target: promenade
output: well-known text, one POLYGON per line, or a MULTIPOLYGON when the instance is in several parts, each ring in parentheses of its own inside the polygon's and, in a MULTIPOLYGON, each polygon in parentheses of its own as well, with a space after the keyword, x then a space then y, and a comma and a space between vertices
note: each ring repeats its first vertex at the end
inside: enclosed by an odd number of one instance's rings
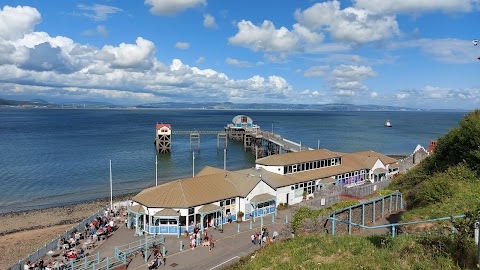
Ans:
MULTIPOLYGON (((251 241, 251 235, 261 231, 261 218, 257 218, 255 222, 252 222, 252 229, 250 229, 250 221, 244 221, 240 223, 233 222, 230 224, 224 224, 222 233, 212 228, 207 228, 208 236, 212 235, 215 240, 215 247, 211 252, 207 247, 199 246, 192 250, 189 245, 189 238, 185 238, 183 235, 179 237, 171 235, 165 235, 166 261, 166 265, 159 266, 158 269, 220 269, 239 260, 243 256, 248 255, 261 247, 258 245, 253 245, 251 241), (180 245, 183 245, 183 250, 180 250, 180 245)), ((99 253, 101 258, 110 257, 114 257, 114 247, 126 244, 142 239, 146 236, 134 236, 135 230, 121 226, 118 230, 107 239, 102 242, 90 253, 93 254, 99 253)), ((272 215, 268 215, 263 218, 263 226, 267 228, 271 236, 275 230, 280 232, 281 227, 285 225, 285 216, 288 215, 288 223, 292 218, 292 214, 293 210, 290 208, 285 210, 279 211, 272 224, 272 215)), ((140 254, 136 256, 127 258, 127 269, 149 269, 144 259, 140 254)), ((148 261, 152 261, 152 248, 148 253, 149 258, 148 261)))

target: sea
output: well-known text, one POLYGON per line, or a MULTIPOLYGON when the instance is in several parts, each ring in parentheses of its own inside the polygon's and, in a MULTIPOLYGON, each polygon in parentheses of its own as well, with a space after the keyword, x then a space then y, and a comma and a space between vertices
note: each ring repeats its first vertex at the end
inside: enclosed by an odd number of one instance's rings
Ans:
MULTIPOLYGON (((0 213, 12 212, 62 206, 110 197, 110 160, 112 164, 112 177, 113 195, 136 193, 148 187, 175 179, 190 177, 207 165, 224 168, 224 151, 217 149, 216 135, 201 135, 200 151, 190 149, 190 135, 172 135, 172 153, 156 155, 154 143, 156 123, 171 124, 173 130, 183 131, 202 130, 222 130, 236 115, 243 114, 249 116, 262 130, 277 133, 285 138, 313 148, 319 147, 342 152, 372 150, 388 155, 409 155, 418 144, 427 147, 430 140, 435 140, 457 126, 459 120, 468 112, 385 111, 364 112, 276 110, 205 110, 142 109, 34 109, 0 108, 0 213), (391 128, 383 127, 387 119, 393 124, 391 128)), ((226 169, 233 170, 254 167, 255 156, 250 152, 245 152, 242 143, 229 142, 226 154, 226 169)))

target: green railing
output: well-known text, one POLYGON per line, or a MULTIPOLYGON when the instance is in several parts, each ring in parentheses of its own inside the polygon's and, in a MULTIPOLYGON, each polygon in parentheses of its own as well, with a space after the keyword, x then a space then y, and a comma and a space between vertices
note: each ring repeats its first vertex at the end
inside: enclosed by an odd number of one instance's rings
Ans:
POLYGON ((145 261, 147 261, 148 255, 147 253, 149 248, 154 247, 162 248, 163 256, 166 252, 164 242, 165 244, 165 238, 162 236, 158 237, 152 236, 148 236, 143 239, 119 246, 115 246, 114 251, 114 258, 121 260, 134 254, 143 251, 145 252, 145 261))
POLYGON ((375 229, 390 228, 392 237, 396 237, 395 236, 399 226, 419 224, 426 223, 430 223, 449 220, 451 221, 451 231, 454 232, 455 228, 455 219, 464 217, 464 215, 445 217, 433 219, 388 224, 369 226, 364 224, 371 219, 365 216, 365 211, 366 205, 372 204, 372 212, 371 221, 375 222, 377 216, 376 209, 376 204, 381 204, 381 218, 385 217, 385 200, 389 198, 388 209, 389 214, 398 210, 403 209, 403 195, 398 191, 393 192, 393 193, 380 197, 375 198, 343 209, 335 211, 328 216, 328 219, 331 223, 331 229, 330 231, 332 235, 336 235, 336 224, 340 223, 348 225, 348 234, 351 235, 352 229, 352 225, 364 229, 375 229), (361 207, 361 223, 353 222, 352 219, 352 211, 361 207), (348 210, 348 220, 338 218, 337 215, 347 212, 348 210))
MULTIPOLYGON (((353 226, 357 226, 364 229, 374 229, 387 228, 391 228, 391 233, 392 237, 395 237, 396 233, 397 227, 405 225, 411 225, 416 224, 429 223, 441 221, 450 220, 452 224, 451 225, 451 232, 454 233, 455 229, 455 219, 462 218, 465 216, 463 215, 457 215, 459 216, 442 217, 442 218, 423 220, 414 221, 388 224, 372 226, 368 226, 351 222, 344 220, 342 220, 332 217, 327 218, 332 221, 332 235, 334 235, 334 226, 335 222, 339 222, 353 226)), ((350 230, 348 234, 351 234, 350 230)))

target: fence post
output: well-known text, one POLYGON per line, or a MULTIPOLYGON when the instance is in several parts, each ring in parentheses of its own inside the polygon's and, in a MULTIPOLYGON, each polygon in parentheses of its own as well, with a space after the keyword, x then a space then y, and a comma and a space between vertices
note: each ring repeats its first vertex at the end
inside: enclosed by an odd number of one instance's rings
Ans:
POLYGON ((390 197, 389 210, 390 215, 392 212, 392 202, 393 194, 390 194, 390 197))
POLYGON ((164 244, 162 247, 162 254, 164 258, 166 255, 166 249, 164 244))
POLYGON ((146 235, 145 244, 145 250, 144 255, 145 263, 149 262, 148 261, 148 238, 146 235))
POLYGON ((97 254, 97 263, 100 263, 100 255, 98 251, 97 254))
POLYGON ((395 225, 392 225, 392 237, 395 237, 395 232, 396 228, 395 230, 395 225))
POLYGON ((374 200, 372 204, 373 205, 372 210, 372 222, 375 223, 376 217, 376 204, 374 200))
POLYGON ((250 220, 249 225, 250 231, 252 228, 252 220, 251 222, 250 220))
POLYGON ((84 259, 84 267, 87 268, 88 262, 88 256, 85 256, 84 259))
POLYGON ((106 257, 106 270, 109 270, 109 259, 110 258, 106 257))
POLYGON ((364 220, 365 210, 365 206, 366 205, 362 204, 362 220, 361 218, 362 222, 362 225, 364 225, 364 220))
POLYGON ((237 227, 237 233, 241 232, 240 231, 240 225, 238 222, 237 227))
POLYGON ((71 258, 70 261, 71 269, 75 269, 74 266, 74 262, 71 258))
POLYGON ((400 193, 400 209, 403 209, 403 195, 404 194, 400 193))
POLYGON ((335 234, 335 220, 336 222, 335 217, 335 213, 333 214, 332 225, 332 236, 336 235, 335 234))
POLYGON ((348 234, 351 235, 351 230, 352 214, 352 208, 349 208, 349 217, 348 230, 348 234))
POLYGON ((263 229, 263 223, 264 225, 263 221, 264 223, 263 214, 261 217, 261 226, 263 229))
POLYGON ((287 225, 288 221, 288 215, 286 213, 285 218, 285 222, 287 225))
POLYGON ((275 214, 273 212, 272 217, 272 223, 276 222, 275 221, 274 218, 275 220, 275 214))
POLYGON ((183 245, 181 240, 180 243, 180 251, 183 251, 183 245))
POLYGON ((385 208, 384 203, 385 205, 384 201, 385 197, 382 197, 382 209, 381 214, 382 212, 382 219, 384 216, 384 206, 385 208))
POLYGON ((395 210, 398 211, 398 193, 396 193, 396 199, 395 210))

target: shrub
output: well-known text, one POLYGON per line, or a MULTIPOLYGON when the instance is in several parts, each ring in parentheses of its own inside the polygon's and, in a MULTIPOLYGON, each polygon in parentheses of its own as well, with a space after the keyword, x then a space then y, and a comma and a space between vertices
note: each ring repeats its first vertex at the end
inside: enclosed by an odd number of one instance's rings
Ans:
POLYGON ((377 194, 380 196, 385 196, 393 193, 395 191, 388 189, 385 189, 377 191, 377 194))
POLYGON ((237 214, 237 220, 242 220, 244 216, 244 212, 240 211, 238 211, 237 214))

